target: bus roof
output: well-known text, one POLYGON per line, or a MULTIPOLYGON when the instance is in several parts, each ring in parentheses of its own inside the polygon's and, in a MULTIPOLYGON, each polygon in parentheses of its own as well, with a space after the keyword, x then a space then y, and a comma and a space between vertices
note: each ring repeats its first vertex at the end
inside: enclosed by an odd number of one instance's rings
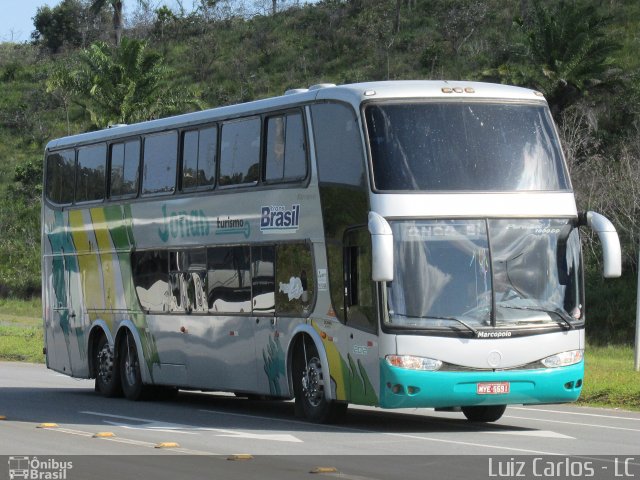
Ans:
POLYGON ((195 125, 263 113, 272 110, 284 109, 316 101, 326 101, 333 100, 347 102, 357 107, 362 101, 406 98, 417 99, 444 99, 459 98, 472 100, 485 99, 545 102, 542 94, 530 89, 489 83, 462 81, 428 81, 391 81, 356 83, 343 85, 321 84, 302 89, 292 90, 281 96, 228 106, 214 108, 196 112, 128 125, 119 125, 98 131, 79 134, 52 140, 47 145, 47 150, 73 147, 85 144, 111 140, 174 128, 188 128, 195 125))

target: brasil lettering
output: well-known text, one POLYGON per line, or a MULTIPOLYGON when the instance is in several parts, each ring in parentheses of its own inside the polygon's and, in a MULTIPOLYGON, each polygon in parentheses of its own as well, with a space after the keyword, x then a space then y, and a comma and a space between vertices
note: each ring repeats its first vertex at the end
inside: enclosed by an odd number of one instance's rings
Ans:
POLYGON ((289 210, 284 206, 261 206, 261 214, 260 229, 264 234, 275 233, 290 233, 298 230, 300 217, 300 204, 294 204, 289 210))
POLYGON ((162 225, 158 230, 158 235, 163 242, 168 242, 170 238, 173 239, 191 237, 204 237, 210 235, 210 222, 203 210, 197 210, 173 212, 168 213, 166 205, 162 207, 163 217, 162 225))

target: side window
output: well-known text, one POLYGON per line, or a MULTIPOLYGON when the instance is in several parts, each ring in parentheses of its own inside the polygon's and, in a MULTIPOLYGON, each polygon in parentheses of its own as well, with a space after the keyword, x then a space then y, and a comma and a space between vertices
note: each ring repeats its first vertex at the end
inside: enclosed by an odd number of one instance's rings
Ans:
POLYGON ((72 149, 51 154, 47 157, 46 174, 46 193, 47 197, 51 202, 61 205, 72 204, 74 197, 75 159, 75 151, 72 149))
POLYGON ((206 284, 207 280, 206 269, 206 249, 196 249, 187 251, 172 251, 169 255, 169 271, 170 287, 169 310, 173 312, 203 313, 208 311, 206 296, 206 284))
POLYGON ((106 149, 105 143, 93 146, 86 147, 78 149, 78 159, 76 171, 76 181, 75 198, 76 202, 83 202, 104 200, 105 194, 106 149))
POLYGON ((346 319, 347 325, 366 330, 375 331, 377 327, 375 301, 375 287, 372 278, 371 264, 372 264, 370 235, 366 229, 353 230, 346 234, 344 251, 345 293, 346 319))
POLYGON ((144 142, 144 164, 142 195, 172 194, 175 190, 177 159, 178 136, 176 131, 146 136, 144 142))
POLYGON ((168 268, 169 264, 167 251, 142 251, 140 252, 133 252, 131 261, 133 277, 136 290, 142 308, 151 313, 160 313, 167 311, 169 294, 168 283, 169 275, 168 268))
POLYGON ((276 245, 276 294, 275 302, 277 315, 283 315, 302 316, 308 314, 313 297, 315 284, 314 279, 314 269, 310 246, 306 244, 291 243, 276 245))
POLYGON ((222 125, 219 182, 220 186, 256 184, 259 178, 260 142, 260 128, 261 122, 259 118, 252 118, 243 120, 227 123, 222 125))
POLYGON ((187 131, 183 135, 182 172, 182 190, 187 191, 210 188, 214 185, 216 164, 217 140, 217 127, 211 127, 198 130, 187 131))
POLYGON ((251 307, 250 250, 248 246, 240 246, 238 247, 219 247, 209 248, 207 252, 207 282, 208 288, 207 295, 209 311, 213 313, 251 313, 251 307))
POLYGON ((303 120, 300 113, 286 114, 267 118, 267 130, 265 180, 269 182, 299 180, 305 178, 307 173, 306 150, 306 140, 303 120))
POLYGON ((115 144, 111 145, 110 178, 110 198, 129 198, 137 196, 138 187, 140 152, 140 140, 133 140, 128 142, 115 144))
POLYGON ((254 314, 271 313, 275 312, 275 248, 271 245, 251 248, 252 258, 252 307, 254 314))

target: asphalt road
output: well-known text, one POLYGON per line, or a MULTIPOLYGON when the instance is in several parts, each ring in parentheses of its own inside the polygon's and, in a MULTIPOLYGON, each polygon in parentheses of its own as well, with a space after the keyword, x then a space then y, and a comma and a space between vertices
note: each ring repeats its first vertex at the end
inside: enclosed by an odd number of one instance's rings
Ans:
MULTIPOLYGON (((502 419, 493 424, 469 424, 460 413, 441 413, 426 409, 393 411, 351 406, 346 419, 339 425, 316 425, 295 419, 292 402, 252 401, 224 394, 182 392, 172 401, 135 402, 104 398, 94 392, 93 381, 77 380, 52 372, 41 365, 0 362, 0 416, 7 417, 0 421, 0 458, 0 479, 8 478, 19 457, 39 458, 33 465, 43 471, 58 468, 66 457, 74 461, 74 468, 64 472, 64 479, 97 478, 305 478, 321 467, 315 475, 351 479, 470 478, 517 477, 520 469, 526 478, 640 478, 640 413, 559 405, 508 408, 502 419)), ((51 478, 51 471, 39 478, 51 478)))

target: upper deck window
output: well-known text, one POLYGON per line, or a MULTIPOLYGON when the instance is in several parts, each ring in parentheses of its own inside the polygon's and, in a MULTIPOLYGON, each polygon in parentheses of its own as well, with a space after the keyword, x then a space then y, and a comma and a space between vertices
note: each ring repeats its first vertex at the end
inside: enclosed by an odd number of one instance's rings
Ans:
POLYGON ((377 190, 392 191, 556 191, 569 189, 559 144, 548 109, 543 105, 496 103, 399 103, 372 105, 366 107, 365 112, 372 158, 374 183, 377 190))
POLYGON ((183 135, 182 170, 182 191, 190 191, 198 189, 208 189, 213 187, 215 178, 217 139, 217 127, 203 128, 205 129, 187 131, 183 135))
POLYGON ((222 127, 219 181, 219 186, 225 186, 247 184, 256 184, 259 178, 261 122, 259 117, 224 124, 222 127))
POLYGON ((143 195, 171 194, 175 191, 176 178, 177 158, 178 136, 176 131, 170 131, 165 133, 150 135, 145 138, 144 147, 144 162, 143 185, 142 191, 143 195))
POLYGON ((138 190, 139 167, 140 157, 140 141, 136 139, 128 142, 114 144, 111 146, 110 181, 110 198, 118 197, 119 198, 136 197, 138 190))
POLYGON ((301 113, 291 113, 291 114, 269 117, 267 121, 267 127, 265 181, 289 181, 300 180, 306 176, 306 147, 304 126, 301 113))
POLYGON ((73 203, 74 193, 75 165, 75 150, 71 149, 50 154, 47 158, 46 173, 46 194, 48 199, 54 203, 61 205, 69 204, 73 203))
POLYGON ((104 199, 105 191, 106 149, 105 143, 78 149, 78 159, 76 173, 76 185, 75 198, 76 202, 98 201, 104 199))

